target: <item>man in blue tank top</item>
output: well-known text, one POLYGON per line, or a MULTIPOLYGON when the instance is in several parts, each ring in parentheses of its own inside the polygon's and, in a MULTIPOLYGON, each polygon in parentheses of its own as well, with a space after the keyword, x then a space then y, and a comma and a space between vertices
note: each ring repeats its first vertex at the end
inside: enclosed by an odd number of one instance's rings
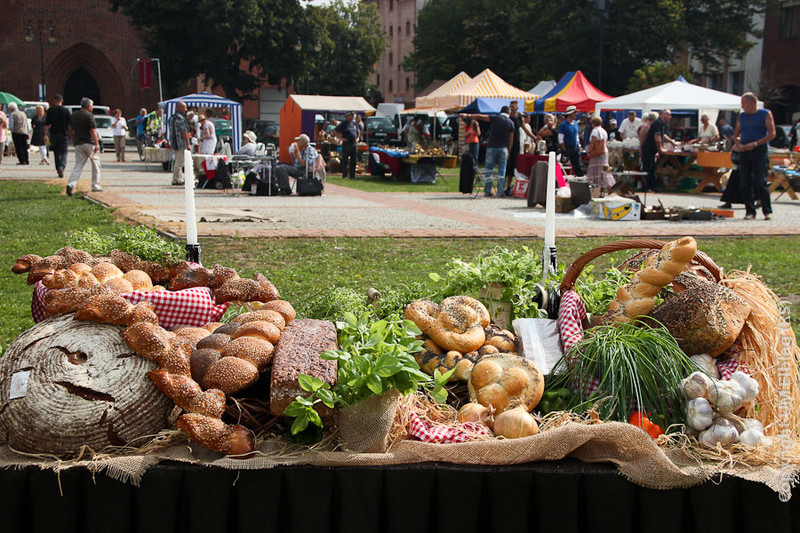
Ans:
POLYGON ((741 102, 743 112, 740 113, 735 129, 733 150, 740 153, 739 171, 740 191, 746 210, 745 219, 754 219, 756 215, 755 199, 760 199, 765 220, 770 220, 772 216, 770 193, 766 183, 766 177, 769 163, 768 144, 776 135, 774 119, 770 111, 765 109, 758 109, 756 96, 749 92, 742 95, 741 102))

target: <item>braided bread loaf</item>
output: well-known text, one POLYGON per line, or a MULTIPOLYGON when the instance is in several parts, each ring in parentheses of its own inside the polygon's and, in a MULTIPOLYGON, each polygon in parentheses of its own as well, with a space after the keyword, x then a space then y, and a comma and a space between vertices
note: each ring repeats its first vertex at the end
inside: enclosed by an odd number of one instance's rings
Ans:
POLYGON ((693 259, 697 251, 697 243, 693 237, 684 237, 677 240, 666 243, 658 254, 648 258, 641 269, 635 273, 630 283, 619 288, 615 299, 610 303, 608 312, 603 318, 603 322, 627 322, 635 317, 645 315, 655 307, 657 302, 656 296, 661 289, 672 282, 674 278, 680 274, 693 259))
MULTIPOLYGON (((232 394, 254 384, 272 359, 273 349, 287 320, 279 312, 267 309, 241 315, 233 323, 208 327, 181 327, 170 333, 160 326, 149 302, 141 302, 135 305, 116 294, 101 294, 86 301, 76 312, 75 319, 127 325, 122 334, 126 344, 138 354, 157 363, 160 367, 146 374, 166 396, 185 412, 176 424, 195 441, 211 450, 230 455, 240 455, 252 452, 254 448, 253 434, 243 426, 225 424, 221 419, 225 409, 226 394, 232 394)), ((292 305, 285 302, 275 306, 288 310, 292 305)))
POLYGON ((440 305, 428 300, 417 300, 406 307, 405 316, 419 327, 422 332, 433 340, 438 346, 447 351, 454 350, 463 354, 479 349, 485 343, 485 335, 484 328, 490 324, 490 317, 487 309, 481 302, 468 296, 454 296, 444 299, 440 305))

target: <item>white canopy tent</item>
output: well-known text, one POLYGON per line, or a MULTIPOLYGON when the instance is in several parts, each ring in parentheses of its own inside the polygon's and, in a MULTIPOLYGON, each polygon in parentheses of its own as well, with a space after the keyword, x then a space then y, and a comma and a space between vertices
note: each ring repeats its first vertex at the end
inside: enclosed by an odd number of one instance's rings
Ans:
POLYGON ((234 153, 239 150, 242 139, 242 104, 207 92, 202 92, 174 98, 158 104, 165 109, 165 123, 175 111, 178 103, 183 102, 189 107, 196 107, 200 109, 207 108, 225 107, 230 108, 231 112, 232 138, 232 149, 234 153))
MULTIPOLYGON (((699 115, 707 114, 713 124, 720 110, 737 111, 741 109, 741 96, 710 89, 682 81, 677 80, 668 83, 598 103, 595 108, 596 112, 604 111, 635 110, 640 110, 644 113, 656 110, 668 109, 673 110, 697 110, 699 115)), ((763 102, 759 102, 759 107, 763 106, 763 102)))

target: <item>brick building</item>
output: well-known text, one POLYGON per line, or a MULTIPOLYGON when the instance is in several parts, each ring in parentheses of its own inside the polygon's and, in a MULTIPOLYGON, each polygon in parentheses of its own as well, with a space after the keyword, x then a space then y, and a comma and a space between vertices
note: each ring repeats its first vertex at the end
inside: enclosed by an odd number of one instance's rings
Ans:
POLYGON ((126 116, 133 116, 140 107, 154 108, 158 99, 158 84, 156 72, 152 89, 140 90, 137 58, 147 57, 138 32, 130 26, 127 18, 121 14, 110 12, 108 0, 64 0, 57 2, 42 0, 6 0, 3 4, 3 30, 0 34, 0 90, 9 92, 24 100, 39 100, 39 84, 43 76, 48 99, 57 93, 63 94, 67 104, 78 104, 82 96, 88 96, 98 104, 121 108, 126 116))
POLYGON ((777 124, 790 124, 800 116, 800 62, 797 57, 800 52, 800 0, 781 0, 768 3, 764 29, 761 87, 764 98, 768 100, 777 124))
POLYGON ((363 0, 375 4, 382 23, 382 28, 388 36, 388 47, 377 64, 375 70, 370 77, 370 82, 380 89, 386 102, 402 103, 411 104, 417 96, 414 87, 416 77, 414 72, 406 72, 401 65, 404 58, 414 50, 413 42, 418 13, 428 0, 363 0))
MULTIPOLYGON (((137 58, 148 57, 138 32, 123 14, 111 12, 109 0, 2 0, 3 29, 0 33, 0 91, 10 92, 23 100, 39 100, 39 87, 43 76, 48 100, 57 93, 64 94, 66 104, 78 104, 83 96, 91 97, 97 104, 121 108, 125 117, 133 117, 142 106, 152 111, 159 100, 158 74, 154 62, 152 74, 152 88, 141 90, 137 58)), ((243 105, 243 118, 277 120, 279 109, 286 97, 286 91, 265 84, 258 92, 258 98, 245 101, 243 105)), ((200 78, 180 90, 184 94, 206 90, 200 78)), ((164 92, 165 99, 177 96, 164 92)), ((225 96, 221 89, 215 93, 225 96)))

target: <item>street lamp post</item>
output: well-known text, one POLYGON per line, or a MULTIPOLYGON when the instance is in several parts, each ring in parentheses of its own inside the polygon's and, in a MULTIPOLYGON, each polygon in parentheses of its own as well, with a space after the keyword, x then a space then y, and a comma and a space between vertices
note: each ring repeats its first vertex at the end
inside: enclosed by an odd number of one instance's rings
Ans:
MULTIPOLYGON (((44 38, 43 34, 44 24, 43 16, 39 15, 36 18, 36 25, 37 29, 40 55, 40 78, 41 82, 39 86, 39 97, 40 101, 46 101, 46 90, 44 68, 44 38)), ((32 19, 28 19, 27 29, 25 35, 25 40, 30 43, 34 41, 36 37, 33 30, 34 24, 32 19)), ((48 20, 49 33, 46 39, 50 45, 55 44, 57 40, 54 29, 53 20, 48 20)))
MULTIPOLYGON (((298 89, 305 92, 302 94, 308 94, 309 76, 307 72, 304 72, 301 77, 298 81, 298 89)), ((298 52, 302 51, 304 47, 303 43, 299 38, 294 45, 294 50, 298 52)), ((320 52, 322 47, 318 38, 312 46, 315 53, 320 52)))

